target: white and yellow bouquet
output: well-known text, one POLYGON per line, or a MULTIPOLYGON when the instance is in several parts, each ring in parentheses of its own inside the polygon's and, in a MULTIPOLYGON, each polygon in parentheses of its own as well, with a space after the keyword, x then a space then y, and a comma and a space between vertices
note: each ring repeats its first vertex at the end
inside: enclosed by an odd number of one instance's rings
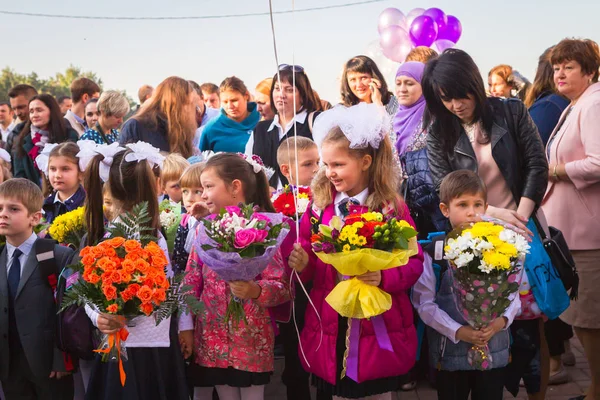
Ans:
MULTIPOLYGON (((519 272, 525 256, 529 249, 529 245, 524 237, 505 227, 489 222, 478 222, 474 224, 458 228, 449 234, 445 247, 445 258, 449 261, 452 268, 454 294, 457 307, 466 322, 475 329, 482 329, 504 313, 511 303, 509 296, 519 290, 519 272)), ((468 353, 469 363, 482 370, 491 368, 491 355, 487 346, 473 346, 468 353)))

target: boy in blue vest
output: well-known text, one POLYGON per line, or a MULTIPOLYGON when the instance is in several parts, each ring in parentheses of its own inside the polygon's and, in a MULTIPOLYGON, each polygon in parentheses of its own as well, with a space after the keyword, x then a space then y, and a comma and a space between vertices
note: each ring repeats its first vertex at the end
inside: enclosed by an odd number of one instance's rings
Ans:
POLYGON ((58 272, 70 261, 73 251, 36 236, 33 230, 40 220, 44 196, 37 185, 25 179, 12 179, 0 184, 0 235, 6 236, 6 244, 0 252, 0 377, 6 400, 33 400, 37 399, 60 400, 73 399, 73 379, 69 371, 72 367, 68 358, 56 348, 55 329, 57 307, 53 296, 58 272))
MULTIPOLYGON (((520 309, 519 295, 514 294, 510 305, 503 315, 481 330, 476 330, 470 327, 458 311, 453 298, 451 276, 448 272, 449 266, 444 257, 445 233, 434 236, 430 235, 431 243, 424 247, 425 256, 423 273, 413 289, 412 301, 421 319, 427 326, 427 332, 431 365, 438 367, 437 382, 438 399, 443 400, 467 400, 470 393, 473 400, 501 400, 503 396, 504 376, 505 368, 509 361, 510 336, 508 328, 520 309), (468 364, 467 352, 473 345, 481 346, 488 345, 492 356, 492 369, 480 371, 468 364)), ((440 209, 454 229, 462 224, 477 222, 487 209, 487 191, 485 185, 479 176, 471 171, 461 170, 450 173, 442 182, 440 188, 440 209)))

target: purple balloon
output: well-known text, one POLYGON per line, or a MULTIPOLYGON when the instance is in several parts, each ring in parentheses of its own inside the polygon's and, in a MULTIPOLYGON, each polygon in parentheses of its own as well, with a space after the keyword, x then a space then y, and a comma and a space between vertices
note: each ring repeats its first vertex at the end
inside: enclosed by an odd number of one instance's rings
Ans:
POLYGON ((462 25, 458 18, 451 15, 447 15, 447 21, 448 21, 444 30, 440 30, 438 34, 438 40, 442 39, 444 40, 448 40, 454 43, 457 43, 461 36, 462 32, 462 25))
POLYGON ((383 55, 389 59, 396 62, 404 62, 408 54, 412 49, 412 43, 409 34, 404 30, 396 26, 391 26, 383 32, 381 37, 382 39, 386 38, 387 42, 387 46, 384 46, 381 42, 383 55))
POLYGON ((438 33, 438 29, 437 25, 433 19, 429 16, 421 15, 415 19, 411 25, 410 30, 410 36, 415 47, 421 46, 430 47, 435 41, 437 37, 438 33))
POLYGON ((407 14, 406 19, 407 27, 410 27, 415 18, 421 15, 425 12, 425 9, 421 8, 416 8, 412 10, 407 14))
POLYGON ((404 29, 407 28, 405 15, 399 9, 395 8, 386 8, 380 15, 378 21, 378 32, 381 34, 384 30, 390 26, 397 25, 404 29))
POLYGON ((446 26, 448 22, 447 16, 441 9, 437 8, 431 8, 427 10, 422 14, 430 17, 434 20, 438 27, 438 32, 443 30, 446 29, 446 26))
POLYGON ((438 50, 439 53, 441 53, 445 50, 449 48, 453 48, 455 45, 455 43, 445 39, 437 39, 434 44, 438 50))

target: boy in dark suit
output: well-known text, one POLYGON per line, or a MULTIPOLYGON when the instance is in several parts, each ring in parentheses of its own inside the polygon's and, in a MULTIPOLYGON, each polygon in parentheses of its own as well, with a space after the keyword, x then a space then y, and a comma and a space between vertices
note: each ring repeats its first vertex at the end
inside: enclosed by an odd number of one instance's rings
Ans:
POLYGON ((53 257, 57 271, 62 271, 74 253, 68 248, 55 245, 53 251, 39 253, 38 237, 32 231, 41 219, 41 210, 44 198, 38 186, 25 179, 12 179, 0 184, 0 235, 6 236, 6 244, 0 254, 0 379, 7 400, 33 400, 37 399, 60 400, 73 399, 73 379, 68 370, 68 359, 56 348, 55 331, 57 306, 54 299, 53 289, 46 273, 42 271, 41 265, 43 261, 53 257))

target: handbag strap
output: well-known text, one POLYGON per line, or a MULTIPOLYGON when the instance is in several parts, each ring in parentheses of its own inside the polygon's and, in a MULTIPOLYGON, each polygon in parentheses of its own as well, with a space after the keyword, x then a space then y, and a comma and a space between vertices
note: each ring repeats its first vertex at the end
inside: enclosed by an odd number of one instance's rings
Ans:
POLYGON ((537 219, 536 211, 538 210, 534 210, 533 214, 532 212, 531 218, 533 221, 535 225, 539 235, 542 241, 543 242, 548 239, 548 238, 538 218, 537 219))

